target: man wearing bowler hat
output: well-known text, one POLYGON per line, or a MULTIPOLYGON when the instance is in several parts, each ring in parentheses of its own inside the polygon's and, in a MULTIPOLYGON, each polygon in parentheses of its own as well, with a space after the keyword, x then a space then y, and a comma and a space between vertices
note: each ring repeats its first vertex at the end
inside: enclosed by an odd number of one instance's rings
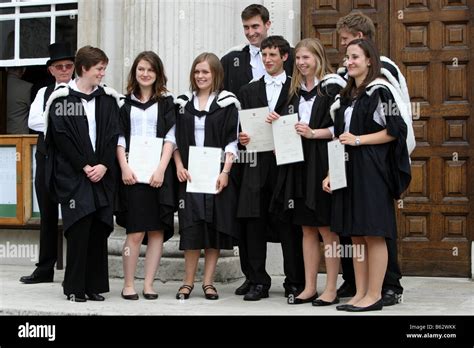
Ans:
POLYGON ((70 83, 74 70, 74 54, 71 49, 69 43, 54 43, 49 46, 50 58, 47 62, 48 70, 55 79, 55 84, 52 84, 39 90, 31 106, 28 121, 28 127, 38 133, 37 147, 35 156, 36 160, 35 187, 37 195, 41 218, 40 229, 40 250, 39 259, 35 270, 31 275, 21 277, 20 282, 27 284, 31 284, 47 282, 53 282, 54 270, 54 266, 57 260, 58 224, 58 203, 53 201, 46 187, 45 178, 45 167, 47 151, 44 139, 45 122, 43 114, 48 98, 60 83, 70 83))

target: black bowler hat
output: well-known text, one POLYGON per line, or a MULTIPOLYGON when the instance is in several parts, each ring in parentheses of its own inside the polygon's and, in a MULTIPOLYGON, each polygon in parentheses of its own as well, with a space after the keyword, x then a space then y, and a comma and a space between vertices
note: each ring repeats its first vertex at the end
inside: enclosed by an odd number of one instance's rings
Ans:
POLYGON ((50 66, 53 62, 61 60, 70 60, 74 61, 75 57, 74 53, 72 52, 71 47, 69 43, 54 43, 48 46, 48 48, 50 53, 50 58, 47 62, 47 66, 50 66))

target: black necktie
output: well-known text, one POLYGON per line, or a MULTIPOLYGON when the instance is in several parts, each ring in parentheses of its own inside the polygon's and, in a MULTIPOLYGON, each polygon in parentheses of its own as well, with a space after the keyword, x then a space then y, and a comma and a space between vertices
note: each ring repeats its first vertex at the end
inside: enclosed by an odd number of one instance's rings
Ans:
POLYGON ((81 92, 77 91, 73 89, 70 89, 70 93, 68 93, 72 96, 75 96, 79 98, 84 99, 88 102, 94 98, 101 95, 105 94, 104 90, 103 89, 99 87, 93 93, 89 94, 85 94, 81 92))
POLYGON ((195 109, 193 105, 193 100, 192 100, 187 104, 187 108, 189 112, 193 115, 199 117, 197 118, 201 118, 204 116, 205 116, 209 114, 209 112, 204 110, 200 111, 195 109))
POLYGON ((300 92, 300 96, 301 96, 307 101, 311 99, 315 96, 316 96, 317 92, 317 86, 316 86, 310 91, 309 92, 301 89, 300 92))
POLYGON ((151 99, 144 103, 142 103, 139 101, 131 99, 129 96, 127 96, 124 101, 130 105, 142 109, 140 110, 145 110, 147 109, 156 103, 157 103, 157 100, 155 98, 151 98, 151 99))

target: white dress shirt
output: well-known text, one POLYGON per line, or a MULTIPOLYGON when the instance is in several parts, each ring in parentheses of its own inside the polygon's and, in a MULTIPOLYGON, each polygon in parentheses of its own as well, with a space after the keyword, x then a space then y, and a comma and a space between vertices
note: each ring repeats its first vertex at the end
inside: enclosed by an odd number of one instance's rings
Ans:
POLYGON ((265 72, 265 78, 264 76, 266 87, 266 93, 267 97, 268 105, 270 112, 273 112, 275 108, 281 92, 283 85, 286 81, 287 76, 284 70, 282 73, 276 76, 272 76, 265 72))
MULTIPOLYGON (((132 105, 131 107, 130 120, 130 136, 135 136, 156 137, 157 122, 159 117, 162 117, 158 113, 158 102, 149 107, 145 110, 139 108, 132 105)), ((174 147, 176 146, 175 129, 174 125, 167 133, 165 137, 164 142, 170 142, 174 147)), ((126 142, 124 136, 120 136, 117 145, 126 148, 126 142)), ((139 102, 139 99, 132 94, 131 99, 139 102)))
MULTIPOLYGON (((316 95, 309 100, 305 100, 305 98, 301 96, 300 98, 298 112, 299 110, 299 114, 300 122, 303 123, 308 124, 309 126, 313 105, 317 97, 317 95, 316 95)), ((301 90, 303 90, 309 92, 304 82, 302 82, 301 85, 301 90)), ((319 81, 315 76, 314 81, 314 89, 319 83, 319 81)))
MULTIPOLYGON (((194 133, 196 146, 200 147, 204 147, 205 133, 205 120, 207 116, 198 117, 194 115, 195 119, 195 131, 194 133)), ((238 148, 237 146, 238 140, 236 140, 226 145, 225 150, 226 153, 231 153, 235 156, 237 156, 237 152, 238 148)), ((216 93, 211 93, 205 107, 203 111, 209 111, 210 107, 212 103, 216 97, 216 93)), ((193 99, 193 103, 195 110, 199 110, 200 108, 199 104, 199 100, 195 92, 193 92, 194 97, 193 99)))
POLYGON ((256 80, 261 78, 265 73, 265 68, 262 59, 261 51, 260 48, 252 45, 249 45, 250 55, 250 63, 252 70, 252 74, 253 80, 256 80))
MULTIPOLYGON (((35 131, 44 133, 45 129, 45 122, 43 114, 44 110, 44 97, 47 87, 42 87, 37 93, 33 102, 30 107, 29 115, 28 120, 28 127, 35 131)), ((57 87, 59 83, 55 83, 55 90, 57 87)), ((72 80, 68 84, 70 85, 72 80)))
MULTIPOLYGON (((87 118, 88 124, 89 136, 94 152, 96 148, 96 134, 95 103, 95 97, 89 101, 81 98, 81 101, 87 118)), ((83 93, 79 89, 76 83, 76 79, 70 82, 70 87, 76 91, 83 93)), ((99 88, 96 86, 90 94, 99 88)))

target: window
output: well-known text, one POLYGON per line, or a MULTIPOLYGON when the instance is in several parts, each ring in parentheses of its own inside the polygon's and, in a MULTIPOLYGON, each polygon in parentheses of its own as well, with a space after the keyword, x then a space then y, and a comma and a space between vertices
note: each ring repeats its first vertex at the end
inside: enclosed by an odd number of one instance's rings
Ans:
POLYGON ((77 48, 77 0, 0 0, 0 67, 19 66, 44 65, 49 58, 48 45, 57 41, 63 41, 70 42, 73 49, 77 48))

